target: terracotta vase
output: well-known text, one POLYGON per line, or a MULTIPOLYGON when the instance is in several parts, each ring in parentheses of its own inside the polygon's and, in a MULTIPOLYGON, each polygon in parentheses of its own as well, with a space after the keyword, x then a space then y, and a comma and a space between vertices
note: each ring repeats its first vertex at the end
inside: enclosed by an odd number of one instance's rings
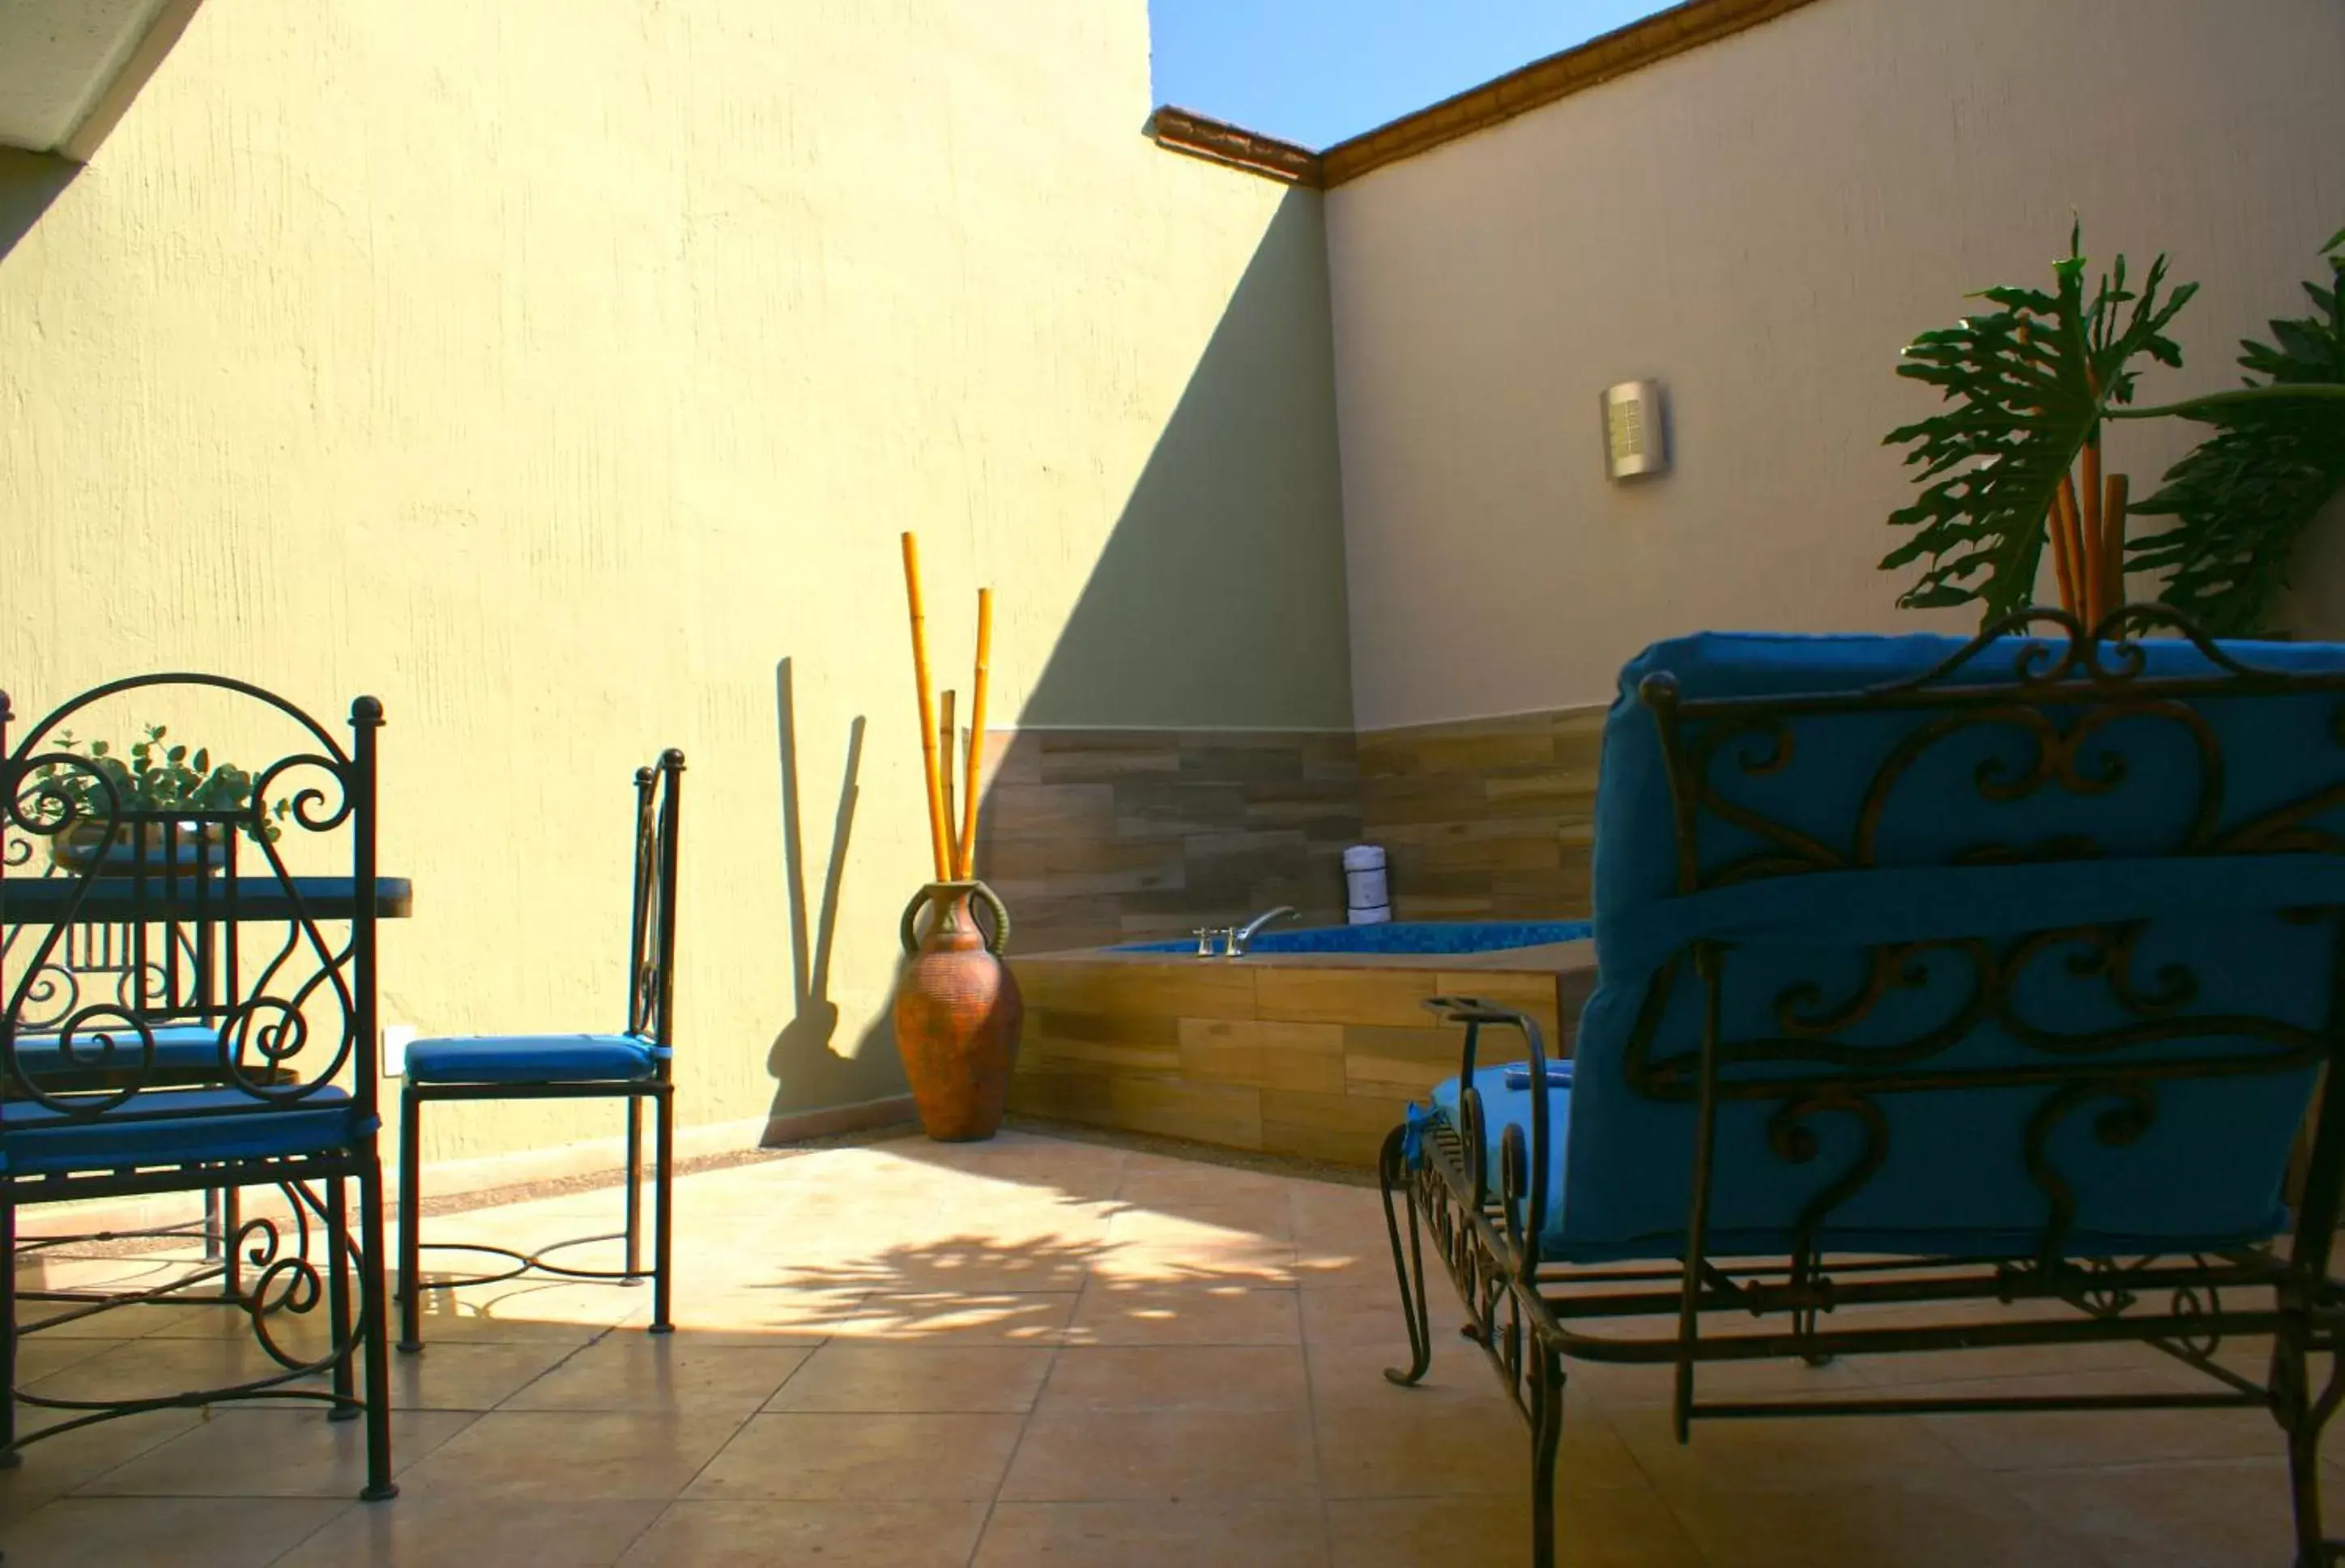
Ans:
POLYGON ((1022 1021, 1022 1006, 1014 976, 1000 956, 1010 928, 1006 908, 982 881, 933 883, 913 898, 901 919, 901 937, 908 960, 899 976, 893 1009, 895 1036, 925 1133, 936 1141, 977 1141, 992 1137, 1000 1123, 1022 1021), (972 912, 973 900, 983 900, 995 916, 995 934, 990 946, 972 912), (919 935, 919 914, 932 904, 938 912, 925 936, 919 935))

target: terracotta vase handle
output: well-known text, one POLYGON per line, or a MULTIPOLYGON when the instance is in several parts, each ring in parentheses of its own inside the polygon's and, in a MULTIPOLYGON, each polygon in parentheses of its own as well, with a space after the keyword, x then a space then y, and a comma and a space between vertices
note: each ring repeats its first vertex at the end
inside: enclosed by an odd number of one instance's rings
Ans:
POLYGON ((995 918, 994 935, 988 945, 989 951, 998 957, 1003 955, 1010 930, 1010 917, 1004 904, 989 885, 981 881, 972 880, 969 885, 972 893, 988 905, 995 918))
POLYGON ((919 954, 919 944, 917 922, 919 910, 940 895, 967 892, 984 902, 995 916, 995 930, 986 947, 997 957, 1003 954, 1010 929, 1010 918, 1004 904, 989 885, 981 881, 934 883, 919 890, 907 905, 899 922, 899 940, 907 956, 919 954))

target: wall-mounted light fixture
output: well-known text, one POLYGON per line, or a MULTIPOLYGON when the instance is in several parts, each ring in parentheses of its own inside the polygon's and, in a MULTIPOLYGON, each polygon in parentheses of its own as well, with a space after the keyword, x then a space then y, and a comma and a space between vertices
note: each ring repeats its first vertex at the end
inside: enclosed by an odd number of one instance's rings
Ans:
POLYGON ((1614 481, 1659 476, 1669 471, 1670 459, 1665 397, 1660 381, 1637 380, 1616 384, 1601 393, 1607 477, 1614 481))

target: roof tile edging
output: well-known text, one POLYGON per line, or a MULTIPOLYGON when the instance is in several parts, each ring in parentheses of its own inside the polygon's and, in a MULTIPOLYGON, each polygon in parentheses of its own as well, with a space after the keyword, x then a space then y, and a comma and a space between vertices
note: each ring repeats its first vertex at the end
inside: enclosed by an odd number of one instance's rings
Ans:
POLYGON ((1788 15, 1815 0, 1686 0, 1678 5, 1542 59, 1334 146, 1321 153, 1168 105, 1152 113, 1143 128, 1161 147, 1286 183, 1315 188, 1330 188, 1644 67, 1788 15))

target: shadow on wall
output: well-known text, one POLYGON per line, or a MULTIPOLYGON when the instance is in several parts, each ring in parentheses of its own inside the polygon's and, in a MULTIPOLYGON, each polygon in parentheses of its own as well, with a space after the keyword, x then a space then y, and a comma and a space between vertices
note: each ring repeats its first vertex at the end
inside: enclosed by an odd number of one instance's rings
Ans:
MULTIPOLYGON (((1350 710, 1340 490, 1324 227, 1317 193, 1291 190, 1275 207, 1109 535, 1089 579, 1015 723, 1020 726, 1348 729, 1350 710)), ((838 913, 855 811, 864 719, 853 721, 818 903, 809 899, 791 660, 781 660, 775 673, 787 884, 792 937, 795 1014, 769 1047, 774 1117, 854 1104, 904 1092, 888 1017, 870 1019, 850 1051, 839 1045, 840 1010, 828 993, 838 913)), ((891 929, 851 931, 856 944, 895 941, 891 929)), ((1056 824, 1112 838, 1114 823, 1056 824)), ((981 846, 978 875, 1001 876, 981 846)), ((1224 902, 1236 908, 1250 895, 1236 890, 1224 902)), ((1022 895, 1003 888, 1016 916, 1022 895)))
POLYGON ((10 149, 0 149, 0 259, 5 259, 80 171, 81 166, 62 158, 10 149))
POLYGON ((866 720, 861 714, 851 721, 818 905, 808 903, 792 662, 785 657, 776 666, 776 693, 783 823, 784 867, 791 935, 794 1016, 771 1043, 766 1067, 777 1086, 768 1117, 855 1103, 901 1091, 892 1049, 873 1050, 886 1032, 884 1024, 872 1028, 851 1057, 833 1049, 840 1011, 828 994, 839 895, 858 795, 858 778, 866 720))
POLYGON ((1020 726, 1349 727, 1350 694, 1339 466, 1324 223, 1318 193, 1291 190, 1274 213, 1136 482, 1086 584, 1017 719, 1020 726))

